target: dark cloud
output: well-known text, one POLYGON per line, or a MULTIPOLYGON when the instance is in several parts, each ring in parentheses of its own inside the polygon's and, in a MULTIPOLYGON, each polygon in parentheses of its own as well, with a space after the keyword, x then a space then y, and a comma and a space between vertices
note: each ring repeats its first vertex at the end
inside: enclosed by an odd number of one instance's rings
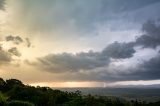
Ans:
POLYGON ((131 68, 127 70, 129 73, 125 72, 118 74, 119 77, 116 79, 115 77, 115 80, 153 80, 160 79, 160 55, 159 55, 157 56, 156 56, 153 58, 147 61, 145 61, 137 66, 138 67, 131 68))
MULTIPOLYGON (((142 62, 144 63, 139 63, 137 66, 133 67, 123 68, 126 66, 120 66, 112 65, 114 66, 108 65, 101 67, 95 67, 89 71, 85 71, 85 70, 81 72, 82 71, 75 71, 76 73, 64 69, 60 71, 64 72, 62 73, 67 72, 65 77, 60 79, 60 80, 77 81, 107 81, 111 82, 118 81, 125 81, 148 80, 155 80, 160 79, 160 55, 158 55, 149 60, 142 62)), ((49 72, 55 72, 55 71, 50 69, 49 72)))
POLYGON ((16 47, 13 47, 11 48, 7 51, 13 55, 20 57, 21 55, 21 54, 16 47))
POLYGON ((133 43, 120 43, 116 42, 114 43, 113 43, 109 45, 102 51, 102 55, 106 55, 113 58, 118 59, 128 58, 132 57, 135 52, 134 47, 133 49, 134 45, 133 43))
POLYGON ((153 58, 148 61, 147 61, 140 65, 140 69, 138 70, 137 71, 137 72, 139 75, 140 76, 139 79, 141 78, 146 79, 160 79, 160 55, 157 56, 153 58))
POLYGON ((46 56, 38 58, 38 62, 33 64, 37 65, 44 70, 51 72, 76 72, 75 76, 71 77, 75 80, 94 80, 99 81, 97 80, 104 81, 115 81, 120 80, 118 81, 135 80, 144 80, 159 79, 160 77, 159 71, 160 67, 160 56, 157 56, 147 61, 145 61, 135 67, 125 68, 123 68, 127 66, 111 66, 110 62, 111 63, 112 63, 111 58, 116 59, 121 59, 119 60, 130 58, 134 56, 132 55, 136 52, 134 48, 136 46, 142 46, 146 48, 155 48, 160 45, 160 26, 156 23, 152 21, 149 21, 144 24, 143 25, 142 29, 144 32, 144 34, 136 38, 135 42, 122 43, 116 42, 110 44, 100 52, 96 52, 90 51, 85 53, 83 52, 75 54, 64 53, 60 54, 50 54, 46 56), (89 71, 86 70, 91 70, 89 71))
POLYGON ((108 66, 100 68, 95 69, 88 74, 84 73, 86 72, 78 74, 74 76, 72 80, 78 80, 82 81, 86 80, 93 81, 125 81, 148 80, 155 80, 160 79, 160 55, 158 55, 149 60, 142 62, 144 63, 139 63, 138 65, 134 67, 124 68, 126 66, 118 66, 114 65, 110 67, 113 67, 111 68, 108 66), (97 71, 94 71, 95 70, 97 71))
POLYGON ((5 9, 5 0, 0 0, 0 9, 3 10, 5 9))
POLYGON ((74 54, 65 53, 61 54, 50 54, 44 57, 38 59, 40 64, 39 66, 43 67, 43 68, 47 69, 51 72, 60 72, 71 71, 76 72, 82 70, 86 70, 93 69, 97 67, 101 67, 108 64, 110 60, 109 59, 107 56, 103 57, 98 53, 90 51, 91 52, 83 53, 84 52, 80 53, 74 55, 74 54))
POLYGON ((10 36, 6 36, 6 41, 11 41, 15 43, 15 44, 19 44, 23 42, 23 40, 20 36, 16 36, 8 35, 10 36))
POLYGON ((96 52, 90 51, 85 53, 83 52, 75 54, 64 53, 60 54, 50 54, 44 57, 38 58, 39 64, 39 66, 46 69, 47 70, 55 72, 71 71, 75 72, 83 70, 89 70, 94 69, 99 67, 103 67, 109 64, 110 62, 110 58, 119 59, 123 59, 132 57, 135 52, 134 48, 132 43, 120 43, 116 42, 112 44, 111 44, 105 48, 102 52, 96 52))
POLYGON ((144 22, 142 29, 143 30, 145 34, 141 36, 136 38, 135 46, 136 45, 141 45, 146 48, 148 47, 149 48, 155 48, 160 45, 160 25, 154 21, 149 21, 145 23, 144 22))
POLYGON ((107 70, 103 72, 103 76, 104 75, 101 79, 102 80, 119 81, 134 80, 155 80, 160 79, 160 55, 158 55, 146 61, 142 61, 144 62, 138 64, 136 67, 132 67, 124 69, 123 68, 122 66, 118 67, 115 66, 115 69, 110 71, 114 72, 109 74, 108 75, 108 71, 107 70), (115 73, 117 74, 114 74, 115 73))

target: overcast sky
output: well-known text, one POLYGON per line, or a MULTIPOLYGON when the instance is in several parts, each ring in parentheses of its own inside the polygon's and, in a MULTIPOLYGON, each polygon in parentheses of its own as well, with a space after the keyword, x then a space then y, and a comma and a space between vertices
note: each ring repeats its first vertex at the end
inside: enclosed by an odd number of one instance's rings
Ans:
POLYGON ((28 84, 56 87, 98 87, 122 85, 135 85, 144 84, 142 85, 160 84, 160 13, 159 15, 160 7, 160 0, 82 0, 0 0, 0 77, 5 79, 16 78, 21 80, 28 84))

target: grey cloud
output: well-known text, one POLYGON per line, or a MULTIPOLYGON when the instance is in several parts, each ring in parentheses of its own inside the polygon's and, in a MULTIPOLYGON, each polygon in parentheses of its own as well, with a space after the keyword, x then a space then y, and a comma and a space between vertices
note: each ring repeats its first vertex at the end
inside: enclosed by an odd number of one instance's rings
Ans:
POLYGON ((21 55, 21 54, 16 47, 13 47, 11 48, 7 51, 13 55, 20 57, 21 55))
POLYGON ((12 59, 10 55, 4 51, 0 50, 0 62, 10 62, 12 59))
POLYGON ((132 57, 135 52, 134 47, 133 49, 134 45, 133 43, 120 43, 116 42, 114 43, 113 43, 107 46, 102 52, 102 54, 106 55, 113 58, 118 59, 128 58, 132 57))
POLYGON ((157 56, 153 58, 148 61, 144 62, 141 66, 139 70, 137 70, 138 72, 137 73, 142 77, 140 78, 147 79, 160 79, 160 55, 157 56))
POLYGON ((2 47, 0 45, 0 63, 8 63, 12 61, 12 57, 11 56, 8 52, 4 51, 2 47))
POLYGON ((99 67, 103 67, 109 64, 110 62, 110 58, 119 59, 123 59, 132 57, 135 52, 134 48, 132 43, 120 43, 116 42, 112 44, 111 44, 105 48, 102 52, 96 52, 90 51, 85 53, 83 52, 75 54, 64 53, 62 54, 50 54, 46 56, 38 58, 39 63, 38 67, 39 66, 51 72, 59 72, 70 71, 75 72, 83 70, 89 70, 94 69, 99 67))
POLYGON ((21 55, 21 54, 16 47, 12 47, 7 50, 5 50, 2 46, 1 44, 0 46, 0 65, 3 64, 9 64, 13 61, 14 61, 18 60, 16 59, 12 56, 20 57, 21 55))
MULTIPOLYGON (((118 81, 125 81, 148 80, 155 80, 160 79, 160 55, 151 59, 140 64, 135 67, 123 68, 126 66, 118 66, 114 65, 110 67, 112 67, 112 70, 108 65, 101 67, 94 67, 96 68, 89 70, 91 71, 79 71, 75 73, 65 70, 63 70, 63 75, 66 71, 65 76, 62 77, 58 80, 71 81, 105 81, 111 82, 118 81)), ((49 70, 49 72, 54 72, 54 70, 49 70)))
POLYGON ((151 48, 155 48, 160 45, 160 25, 154 21, 149 21, 145 23, 144 22, 142 29, 143 30, 145 34, 141 36, 136 38, 135 46, 136 45, 141 45, 146 48, 146 47, 151 48))
POLYGON ((31 47, 31 42, 29 38, 23 38, 19 36, 15 36, 9 35, 10 36, 6 36, 5 39, 8 43, 8 41, 14 42, 13 43, 18 45, 22 43, 24 43, 28 46, 26 47, 31 47))
POLYGON ((79 53, 75 55, 73 54, 68 54, 66 53, 57 55, 53 54, 48 55, 44 57, 39 58, 39 63, 35 65, 37 65, 42 68, 43 66, 44 70, 46 70, 50 72, 67 72, 73 76, 71 78, 67 77, 67 80, 78 80, 82 81, 86 80, 97 81, 113 81, 144 80, 151 80, 160 79, 160 55, 156 56, 148 61, 144 61, 136 66, 137 67, 133 67, 123 68, 127 66, 112 66, 112 68, 110 68, 111 59, 109 58, 120 59, 124 59, 133 57, 133 54, 136 52, 134 48, 136 46, 142 46, 145 48, 155 48, 160 45, 160 24, 153 21, 149 21, 145 23, 144 23, 142 27, 142 29, 144 32, 144 34, 136 38, 135 42, 122 43, 116 42, 110 44, 100 52, 95 52, 79 53), (77 72, 74 75, 73 72, 77 72))
POLYGON ((23 42, 23 40, 20 36, 16 36, 8 35, 10 36, 6 36, 6 41, 11 41, 15 43, 15 44, 19 44, 23 42))
POLYGON ((5 9, 5 0, 0 0, 0 9, 3 10, 5 9))
POLYGON ((113 81, 111 80, 115 81, 119 80, 123 81, 130 80, 155 80, 160 79, 160 55, 158 55, 154 57, 149 60, 142 62, 144 63, 140 63, 135 67, 131 67, 127 69, 123 70, 122 66, 120 67, 115 67, 115 70, 112 70, 113 73, 110 73, 108 77, 108 75, 107 71, 103 73, 104 75, 104 77, 100 80, 109 80, 113 81), (117 72, 116 74, 112 74, 115 72, 117 72))
POLYGON ((87 79, 81 79, 80 76, 82 75, 89 80, 94 80, 107 81, 105 80, 113 81, 122 80, 120 81, 129 80, 139 80, 143 79, 146 80, 155 79, 159 79, 159 76, 160 56, 155 57, 148 61, 146 61, 134 68, 132 67, 125 69, 121 66, 117 67, 118 66, 112 66, 116 68, 111 69, 109 66, 111 62, 111 58, 116 59, 124 59, 133 57, 133 54, 137 51, 135 51, 134 47, 138 45, 142 45, 144 47, 154 48, 160 45, 159 38, 160 31, 159 30, 160 27, 156 25, 156 24, 149 21, 147 23, 143 24, 142 28, 145 33, 145 34, 137 38, 135 42, 122 43, 116 42, 110 44, 100 52, 94 52, 92 51, 84 53, 71 54, 67 53, 59 54, 50 54, 46 56, 38 58, 38 62, 36 65, 44 70, 46 70, 50 72, 77 72, 75 73, 80 75, 76 75, 75 79, 77 78, 81 80, 87 80, 87 79), (86 70, 91 70, 89 71, 86 70), (80 72, 82 71, 83 73, 80 72))
MULTIPOLYGON (((137 38, 135 42, 123 43, 115 42, 111 44, 110 44, 100 52, 96 52, 90 51, 85 53, 83 52, 75 54, 66 53, 58 54, 50 54, 46 56, 38 58, 38 62, 33 64, 37 66, 43 70, 55 73, 58 72, 65 72, 72 73, 72 75, 75 71, 76 73, 72 78, 80 80, 87 80, 114 81, 121 80, 119 81, 132 80, 144 80, 159 79, 160 60, 160 56, 157 56, 148 61, 145 61, 137 66, 138 67, 122 68, 126 66, 112 66, 115 68, 110 68, 111 58, 116 59, 125 59, 133 57, 133 54, 137 51, 135 51, 134 47, 138 45, 142 45, 144 47, 154 48, 160 45, 159 38, 160 31, 159 30, 160 27, 155 23, 148 21, 148 22, 144 24, 142 29, 145 33, 145 34, 137 38)), ((28 63, 31 64, 33 63, 28 63)))
POLYGON ((86 80, 93 81, 112 81, 110 82, 119 81, 125 81, 148 80, 155 80, 160 79, 160 55, 159 55, 147 61, 142 62, 144 63, 139 63, 136 67, 132 67, 126 68, 124 69, 125 66, 112 66, 112 69, 109 68, 109 66, 105 66, 101 68, 96 68, 98 69, 91 70, 89 74, 85 73, 81 73, 74 76, 72 80, 78 80, 82 81, 86 80), (94 71, 95 70, 97 71, 94 71))
POLYGON ((160 55, 159 55, 157 56, 156 56, 153 58, 147 61, 145 61, 137 66, 136 68, 131 68, 126 71, 128 71, 131 73, 121 73, 117 75, 119 75, 119 79, 115 79, 118 80, 153 80, 160 79, 160 55))
POLYGON ((102 57, 98 54, 100 53, 93 52, 91 51, 87 53, 79 53, 74 55, 74 54, 65 53, 61 54, 50 54, 44 57, 42 57, 38 59, 40 63, 39 67, 40 66, 41 66, 51 72, 62 72, 69 71, 76 72, 82 70, 86 70, 93 69, 97 67, 101 67, 108 64, 110 60, 109 59, 106 55, 106 57, 102 57))
MULTIPOLYGON (((160 79, 160 55, 158 55, 149 60, 142 62, 144 63, 140 63, 135 67, 123 68, 126 66, 117 66, 115 65, 111 66, 113 68, 110 68, 110 64, 102 67, 96 67, 92 69, 89 70, 91 71, 75 71, 76 73, 71 72, 64 69, 60 71, 66 72, 65 74, 66 76, 61 78, 60 80, 77 81, 107 81, 111 82, 118 81, 124 81, 147 80, 155 80, 160 79)), ((54 70, 47 70, 50 72, 54 72, 54 70)))
MULTIPOLYGON (((23 1, 19 0, 20 7, 24 7, 25 8, 20 8, 21 10, 19 14, 21 14, 20 18, 19 16, 18 18, 24 22, 27 22, 26 26, 27 25, 31 24, 28 28, 34 31, 37 30, 45 31, 47 32, 55 30, 64 28, 64 29, 72 27, 72 31, 74 27, 75 28, 83 32, 84 31, 92 31, 97 27, 96 24, 104 24, 104 22, 113 20, 118 18, 122 18, 120 14, 122 14, 125 12, 130 12, 137 9, 147 6, 156 2, 160 2, 157 0, 148 0, 142 1, 136 0, 132 1, 124 0, 119 1, 115 0, 98 0, 100 1, 94 0, 71 0, 67 1, 63 0, 60 1, 56 0, 49 0, 45 1, 41 0, 35 0, 33 1, 29 0, 23 1)), ((24 25, 24 24, 25 23, 21 24, 24 25)))

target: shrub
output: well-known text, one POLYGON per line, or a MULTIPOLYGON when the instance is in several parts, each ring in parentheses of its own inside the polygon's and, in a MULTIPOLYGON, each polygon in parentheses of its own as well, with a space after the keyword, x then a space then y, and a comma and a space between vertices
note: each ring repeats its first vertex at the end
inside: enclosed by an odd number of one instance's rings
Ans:
POLYGON ((20 101, 16 100, 12 101, 11 101, 7 103, 7 106, 35 106, 35 105, 29 102, 20 101))
POLYGON ((7 99, 9 99, 0 92, 0 106, 3 106, 7 103, 7 99))

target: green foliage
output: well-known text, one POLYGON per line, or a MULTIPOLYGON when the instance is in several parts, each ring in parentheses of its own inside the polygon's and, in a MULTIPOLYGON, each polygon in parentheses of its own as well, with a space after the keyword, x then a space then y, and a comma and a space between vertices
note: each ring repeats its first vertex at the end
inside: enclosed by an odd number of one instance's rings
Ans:
POLYGON ((2 87, 4 87, 6 83, 5 82, 1 77, 0 80, 0 90, 1 92, 4 88, 2 87))
POLYGON ((11 101, 7 103, 6 106, 36 106, 33 104, 28 102, 18 101, 11 101))
POLYGON ((126 100, 115 97, 99 96, 87 95, 83 95, 82 96, 81 91, 71 92, 65 92, 58 90, 54 90, 48 87, 36 87, 25 85, 20 81, 15 79, 12 79, 4 81, 1 77, 0 80, 0 91, 3 93, 0 93, 0 106, 160 106, 160 101, 158 102, 151 103, 143 102, 137 100, 127 101, 126 100), (4 94, 6 95, 8 96, 4 96, 4 94))
POLYGON ((3 106, 7 103, 7 99, 9 99, 0 92, 0 106, 3 106))

